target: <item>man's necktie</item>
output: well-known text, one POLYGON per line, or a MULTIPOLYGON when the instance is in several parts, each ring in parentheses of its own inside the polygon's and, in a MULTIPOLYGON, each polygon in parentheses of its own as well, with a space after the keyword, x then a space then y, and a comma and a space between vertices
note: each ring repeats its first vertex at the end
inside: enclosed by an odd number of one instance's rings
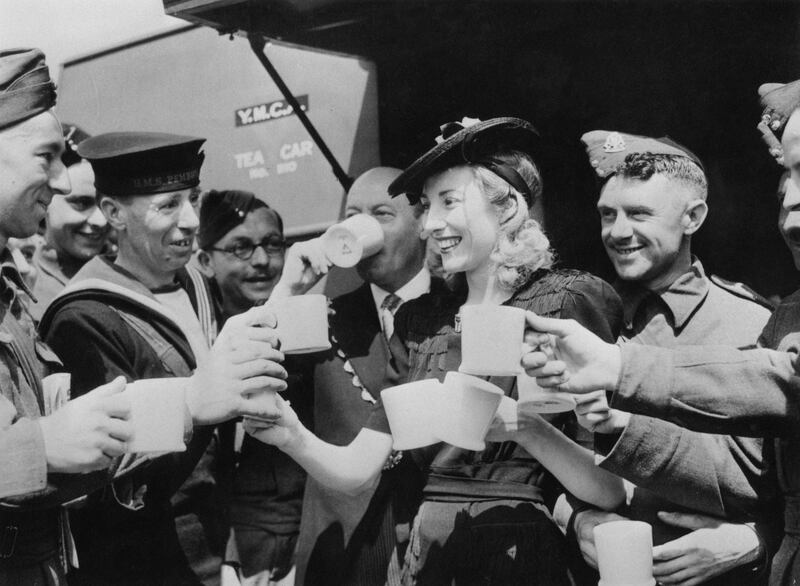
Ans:
POLYGON ((386 296, 381 304, 381 319, 384 335, 388 342, 391 338, 391 336, 394 330, 394 314, 395 312, 402 302, 401 298, 394 294, 391 293, 386 296))

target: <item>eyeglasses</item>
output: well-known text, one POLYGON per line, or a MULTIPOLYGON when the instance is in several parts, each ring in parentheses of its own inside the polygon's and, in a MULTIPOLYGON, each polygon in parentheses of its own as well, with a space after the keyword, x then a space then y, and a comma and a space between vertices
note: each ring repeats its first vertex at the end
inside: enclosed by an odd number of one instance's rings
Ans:
POLYGON ((283 238, 276 236, 271 236, 258 243, 254 243, 250 241, 241 241, 227 248, 211 248, 210 250, 231 254, 243 261, 249 260, 255 252, 256 248, 261 247, 269 256, 281 254, 285 251, 286 243, 283 238))

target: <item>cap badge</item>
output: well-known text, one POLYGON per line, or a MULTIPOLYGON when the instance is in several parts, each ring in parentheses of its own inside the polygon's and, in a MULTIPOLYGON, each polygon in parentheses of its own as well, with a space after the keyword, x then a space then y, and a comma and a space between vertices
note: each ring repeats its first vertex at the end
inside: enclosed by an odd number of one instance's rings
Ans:
POLYGON ((603 151, 607 153, 614 153, 626 150, 627 146, 622 136, 619 132, 611 132, 608 136, 602 148, 603 151))

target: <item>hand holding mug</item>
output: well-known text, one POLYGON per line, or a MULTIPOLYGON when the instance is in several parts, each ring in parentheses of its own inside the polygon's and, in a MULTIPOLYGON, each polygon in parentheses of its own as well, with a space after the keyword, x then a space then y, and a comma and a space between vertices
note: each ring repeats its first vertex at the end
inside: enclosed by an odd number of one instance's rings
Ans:
POLYGON ((126 386, 124 377, 118 377, 112 381, 68 402, 62 407, 50 415, 37 420, 42 433, 48 470, 52 472, 81 473, 107 468, 114 457, 124 455, 127 443, 133 436, 133 427, 130 422, 131 408, 130 402, 123 392, 126 386))
POLYGON ((275 404, 275 393, 285 390, 287 373, 279 363, 285 358, 282 353, 274 348, 278 343, 274 327, 277 320, 268 305, 254 308, 228 320, 206 359, 199 364, 196 373, 190 379, 185 399, 195 424, 213 424, 243 415, 265 418, 275 417, 278 413, 275 404))
POLYGON ((538 385, 548 388, 552 387, 565 392, 580 394, 593 392, 599 389, 612 390, 616 388, 622 368, 621 350, 616 345, 607 343, 572 319, 545 318, 529 311, 526 315, 528 330, 525 335, 525 342, 533 349, 522 356, 522 365, 529 376, 535 377, 538 385))
POLYGON ((316 238, 309 240, 295 243, 286 252, 283 271, 280 278, 269 298, 275 300, 281 298, 304 294, 314 286, 328 272, 332 262, 326 256, 321 238, 316 238))

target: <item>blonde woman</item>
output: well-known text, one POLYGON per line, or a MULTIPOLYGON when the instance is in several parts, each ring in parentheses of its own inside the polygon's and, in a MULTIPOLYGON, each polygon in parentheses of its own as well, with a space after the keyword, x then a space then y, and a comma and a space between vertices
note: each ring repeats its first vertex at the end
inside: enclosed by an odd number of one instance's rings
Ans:
MULTIPOLYGON (((406 193, 411 201, 421 200, 426 210, 424 228, 441 258, 441 269, 452 285, 452 292, 427 294, 402 306, 395 317, 395 331, 391 346, 394 367, 405 381, 436 377, 442 380, 448 371, 457 369, 461 360, 458 312, 463 305, 487 303, 517 306, 543 315, 574 318, 608 341, 613 341, 621 319, 621 304, 609 285, 587 273, 552 269, 553 255, 540 225, 542 182, 540 173, 529 154, 538 137, 531 124, 513 117, 481 121, 468 120, 444 126, 436 146, 411 165, 390 187, 390 194, 406 193)), ((518 431, 502 432, 502 421, 490 441, 480 453, 442 444, 405 452, 401 457, 412 459, 425 484, 408 543, 389 572, 388 583, 419 584, 569 584, 564 540, 548 511, 564 487, 577 497, 607 510, 617 507, 624 498, 620 479, 594 466, 592 451, 569 439, 578 433, 573 413, 531 417, 518 431)), ((249 430, 262 440, 279 446, 324 484, 354 493, 375 482, 386 462, 398 457, 391 452, 392 438, 382 405, 378 403, 371 419, 349 446, 332 446, 321 441, 300 425, 288 406, 278 426, 249 430)), ((516 397, 515 377, 490 377, 508 396, 516 397)))

